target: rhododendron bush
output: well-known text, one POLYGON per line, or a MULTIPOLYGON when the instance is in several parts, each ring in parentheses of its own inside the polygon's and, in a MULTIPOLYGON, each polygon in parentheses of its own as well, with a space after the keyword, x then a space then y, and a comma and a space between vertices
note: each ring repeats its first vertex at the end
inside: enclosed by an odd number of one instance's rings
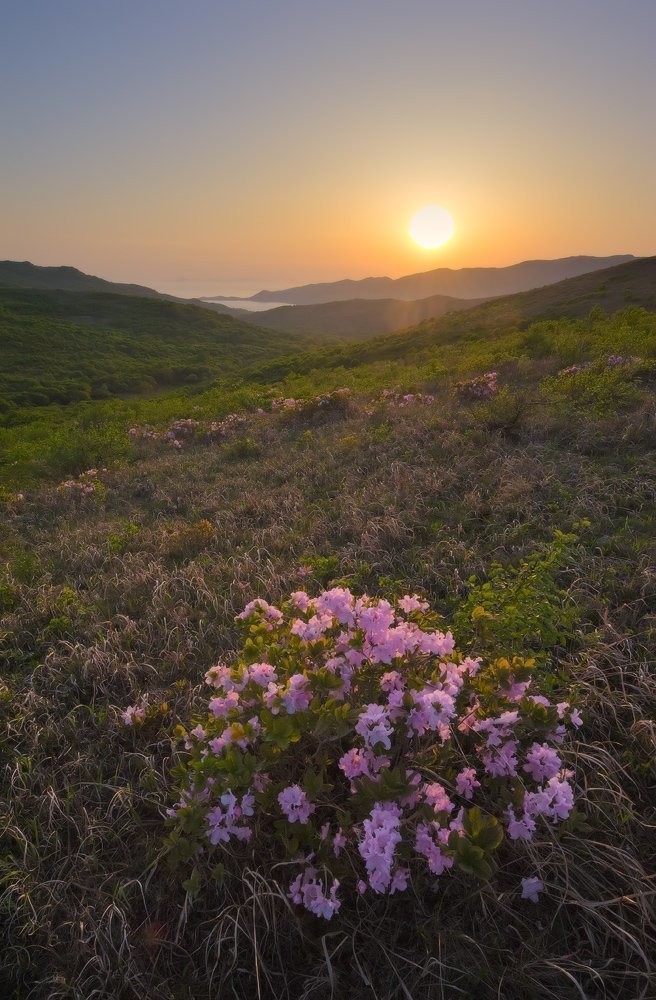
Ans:
MULTIPOLYGON (((261 599, 250 602, 239 617, 247 631, 242 654, 234 663, 214 665, 205 676, 211 692, 207 711, 189 731, 181 732, 186 752, 180 801, 169 812, 174 829, 169 843, 181 857, 221 863, 221 851, 247 859, 276 880, 294 903, 327 920, 358 894, 391 894, 459 872, 485 879, 494 873, 494 855, 503 839, 525 842, 568 819, 574 807, 573 773, 565 768, 560 750, 581 717, 566 701, 554 704, 536 690, 532 661, 517 657, 486 663, 457 652, 452 634, 438 629, 439 619, 418 596, 406 596, 394 604, 336 588, 313 598, 299 590, 278 608, 261 599)), ((538 880, 529 878, 522 895, 537 900, 538 880)))

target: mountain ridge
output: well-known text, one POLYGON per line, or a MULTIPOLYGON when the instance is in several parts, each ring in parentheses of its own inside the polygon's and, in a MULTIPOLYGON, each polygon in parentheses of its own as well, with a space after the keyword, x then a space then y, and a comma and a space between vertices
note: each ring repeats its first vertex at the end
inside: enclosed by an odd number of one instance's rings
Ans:
MULTIPOLYGON (((299 305, 311 305, 357 298, 394 298, 404 300, 416 300, 438 294, 449 295, 459 298, 486 298, 528 290, 572 277, 639 259, 629 253, 603 257, 579 255, 562 258, 522 261, 505 267, 453 268, 439 268, 396 278, 374 277, 307 284, 276 290, 263 290, 250 297, 232 298, 236 305, 240 301, 263 301, 299 305)), ((210 302, 227 297, 219 295, 203 297, 210 302)))

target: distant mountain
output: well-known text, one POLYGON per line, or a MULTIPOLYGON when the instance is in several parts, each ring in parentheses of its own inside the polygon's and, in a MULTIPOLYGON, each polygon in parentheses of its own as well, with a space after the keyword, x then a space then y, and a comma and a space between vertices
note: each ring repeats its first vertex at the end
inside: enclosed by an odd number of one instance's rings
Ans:
MULTIPOLYGON (((312 305, 283 306, 250 314, 258 326, 271 328, 280 331, 304 333, 311 335, 325 335, 343 340, 363 339, 387 333, 441 316, 450 311, 469 309, 483 300, 459 299, 448 296, 437 295, 414 301, 406 301, 395 299, 356 299, 312 305)), ((237 309, 231 312, 237 319, 249 314, 244 310, 237 309)))
MULTIPOLYGON (((382 277, 304 285, 275 291, 263 290, 252 296, 251 301, 278 302, 296 304, 314 304, 357 299, 372 299, 389 298, 405 300, 415 300, 438 294, 466 298, 480 299, 510 294, 535 288, 587 273, 634 260, 634 255, 616 255, 608 257, 578 256, 549 260, 527 261, 501 268, 440 268, 395 279, 382 277)), ((225 298, 217 295, 215 299, 225 298)))
POLYGON ((448 345, 464 339, 470 340, 495 339, 500 333, 514 329, 523 329, 535 321, 565 318, 584 318, 595 305, 610 313, 633 306, 656 312, 656 256, 634 259, 624 264, 562 281, 549 286, 495 299, 466 310, 452 311, 436 319, 428 320, 413 327, 362 342, 345 344, 307 353, 302 358, 284 358, 265 363, 259 373, 252 373, 250 377, 265 381, 270 378, 283 379, 290 373, 303 374, 310 371, 344 367, 351 368, 363 364, 406 360, 441 344, 448 345))

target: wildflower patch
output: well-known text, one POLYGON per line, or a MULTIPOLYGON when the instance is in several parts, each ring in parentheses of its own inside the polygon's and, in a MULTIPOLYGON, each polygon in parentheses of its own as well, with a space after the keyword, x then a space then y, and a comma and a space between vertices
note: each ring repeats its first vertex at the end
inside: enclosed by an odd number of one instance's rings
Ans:
MULTIPOLYGON (((439 620, 418 595, 407 595, 394 604, 337 587, 313 597, 299 590, 278 608, 258 598, 238 616, 247 631, 242 653, 233 663, 213 666, 204 678, 212 691, 206 711, 182 737, 185 749, 180 800, 168 811, 173 830, 168 843, 177 859, 216 865, 216 851, 256 859, 264 873, 282 883, 290 900, 326 920, 362 895, 392 894, 434 885, 435 878, 461 875, 489 879, 495 870, 495 855, 502 841, 527 841, 570 818, 575 807, 574 774, 565 767, 561 749, 582 719, 567 701, 553 703, 536 689, 532 661, 517 657, 485 663, 458 652, 452 635, 437 628, 439 620)), ((538 884, 529 876, 521 889, 524 898, 537 899, 538 884)))

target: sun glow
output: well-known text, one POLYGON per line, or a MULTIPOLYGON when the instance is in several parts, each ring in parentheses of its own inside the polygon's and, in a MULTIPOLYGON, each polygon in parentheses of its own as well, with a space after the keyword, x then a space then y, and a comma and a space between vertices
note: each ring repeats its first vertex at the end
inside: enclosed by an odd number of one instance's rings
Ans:
POLYGON ((425 249, 435 249, 441 246, 449 240, 455 231, 454 221, 450 213, 442 207, 437 205, 428 205, 418 211, 411 220, 408 231, 417 244, 425 249))

